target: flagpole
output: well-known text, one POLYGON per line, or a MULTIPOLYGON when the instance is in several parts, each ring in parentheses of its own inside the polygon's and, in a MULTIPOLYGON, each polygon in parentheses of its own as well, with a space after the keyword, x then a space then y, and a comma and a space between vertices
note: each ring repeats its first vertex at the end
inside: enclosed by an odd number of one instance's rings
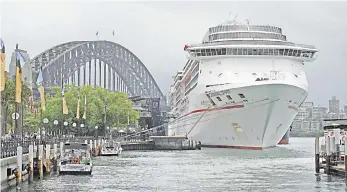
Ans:
MULTIPOLYGON (((15 100, 15 119, 14 117, 15 124, 14 128, 13 133, 16 133, 17 129, 17 103, 15 100)), ((18 59, 17 56, 18 58, 17 54, 18 48, 18 43, 16 46, 16 72, 17 70, 17 66, 18 68, 17 64, 18 60, 17 62, 18 59)), ((16 76, 16 86, 17 84, 17 80, 18 80, 16 76)), ((16 93, 17 91, 17 86, 16 88, 16 93)), ((16 74, 17 76, 17 71, 16 74)))

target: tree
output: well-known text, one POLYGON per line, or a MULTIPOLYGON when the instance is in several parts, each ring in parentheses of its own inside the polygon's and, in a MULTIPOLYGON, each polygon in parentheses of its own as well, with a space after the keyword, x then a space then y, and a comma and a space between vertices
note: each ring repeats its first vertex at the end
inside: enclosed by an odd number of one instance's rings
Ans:
POLYGON ((98 126, 100 132, 105 131, 106 126, 123 126, 127 124, 128 118, 130 122, 137 120, 139 117, 137 112, 132 109, 132 102, 127 97, 126 93, 118 92, 111 92, 104 88, 100 87, 94 88, 90 86, 76 87, 73 85, 66 85, 64 91, 65 99, 67 103, 69 115, 62 115, 62 97, 60 88, 50 88, 56 94, 53 96, 46 96, 46 112, 43 114, 44 118, 48 118, 50 122, 57 120, 62 124, 63 120, 69 122, 69 130, 74 131, 71 127, 72 122, 77 122, 76 115, 77 112, 78 88, 80 92, 80 117, 79 122, 87 124, 83 131, 91 133, 94 132, 94 127, 98 126), (84 98, 86 94, 87 100, 87 114, 86 123, 82 118, 83 113, 84 111, 84 98), (104 121, 105 111, 105 105, 106 107, 106 125, 104 121))
MULTIPOLYGON (((11 113, 12 114, 15 110, 14 111, 15 102, 16 84, 14 80, 8 79, 6 79, 5 89, 1 93, 1 121, 2 133, 6 132, 8 127, 12 129, 12 122, 13 122, 11 113)), ((27 106, 29 99, 32 95, 32 92, 30 88, 28 88, 22 81, 22 106, 27 106)))

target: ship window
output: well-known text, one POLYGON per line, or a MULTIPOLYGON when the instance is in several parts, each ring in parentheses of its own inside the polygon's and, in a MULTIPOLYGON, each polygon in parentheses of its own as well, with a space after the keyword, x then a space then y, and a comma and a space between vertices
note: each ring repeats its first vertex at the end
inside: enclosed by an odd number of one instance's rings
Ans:
POLYGON ((216 50, 215 49, 211 49, 211 55, 216 55, 216 50))
POLYGON ((276 57, 279 53, 279 50, 277 49, 274 50, 274 54, 276 57))
POLYGON ((292 56, 293 55, 293 51, 294 50, 290 49, 288 55, 288 56, 292 56))
POLYGON ((240 93, 241 94, 237 94, 242 98, 246 98, 245 97, 244 95, 240 93))
POLYGON ((216 49, 217 53, 217 55, 222 55, 222 54, 221 51, 222 53, 221 49, 216 49))
POLYGON ((226 55, 226 48, 222 48, 221 53, 222 55, 226 55))
POLYGON ((223 100, 219 97, 215 97, 220 101, 221 101, 223 100))
POLYGON ((285 49, 284 54, 284 56, 288 56, 288 49, 285 49))
POLYGON ((233 100, 232 99, 230 95, 226 95, 226 96, 229 100, 233 100))
POLYGON ((279 49, 279 55, 282 56, 284 55, 284 49, 279 49))
POLYGON ((293 50, 293 56, 295 56, 296 58, 298 51, 299 50, 293 50))

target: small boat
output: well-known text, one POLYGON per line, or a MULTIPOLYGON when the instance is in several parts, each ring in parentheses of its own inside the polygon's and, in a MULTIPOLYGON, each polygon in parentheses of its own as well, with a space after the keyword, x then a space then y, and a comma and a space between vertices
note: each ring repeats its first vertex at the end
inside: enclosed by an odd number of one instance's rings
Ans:
POLYGON ((90 148, 88 144, 82 143, 65 143, 63 149, 64 150, 63 157, 61 157, 59 162, 58 165, 58 170, 59 174, 85 174, 90 175, 92 172, 92 164, 90 152, 89 148, 90 148))
POLYGON ((122 148, 120 142, 116 142, 112 141, 113 142, 106 142, 102 148, 100 153, 102 157, 103 156, 117 156, 121 154, 122 150, 122 148))

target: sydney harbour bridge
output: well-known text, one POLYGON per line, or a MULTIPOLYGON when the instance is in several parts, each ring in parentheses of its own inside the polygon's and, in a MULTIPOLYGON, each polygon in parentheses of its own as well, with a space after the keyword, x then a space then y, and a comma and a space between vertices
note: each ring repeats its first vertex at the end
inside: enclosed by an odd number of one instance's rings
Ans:
POLYGON ((139 96, 145 98, 159 98, 161 104, 165 104, 166 98, 155 81, 153 77, 145 66, 138 57, 125 47, 113 42, 107 41, 74 41, 55 46, 45 51, 31 59, 30 63, 33 68, 32 81, 36 82, 40 69, 42 69, 44 82, 45 86, 60 86, 62 83, 67 84, 74 84, 77 86, 89 85, 94 86, 100 86, 106 88, 111 91, 117 91, 126 92, 129 97, 139 96))
POLYGON ((30 60, 30 64, 32 68, 32 82, 36 82, 38 77, 39 71, 42 70, 45 87, 67 85, 71 85, 80 86, 89 85, 94 87, 98 86, 106 88, 111 91, 127 92, 129 98, 137 98, 145 99, 148 106, 148 112, 145 114, 151 113, 149 120, 148 115, 144 118, 142 122, 150 127, 157 126, 163 123, 165 117, 160 113, 166 110, 166 98, 162 92, 151 74, 138 57, 125 47, 116 43, 108 41, 74 41, 55 46, 41 53, 30 60))

